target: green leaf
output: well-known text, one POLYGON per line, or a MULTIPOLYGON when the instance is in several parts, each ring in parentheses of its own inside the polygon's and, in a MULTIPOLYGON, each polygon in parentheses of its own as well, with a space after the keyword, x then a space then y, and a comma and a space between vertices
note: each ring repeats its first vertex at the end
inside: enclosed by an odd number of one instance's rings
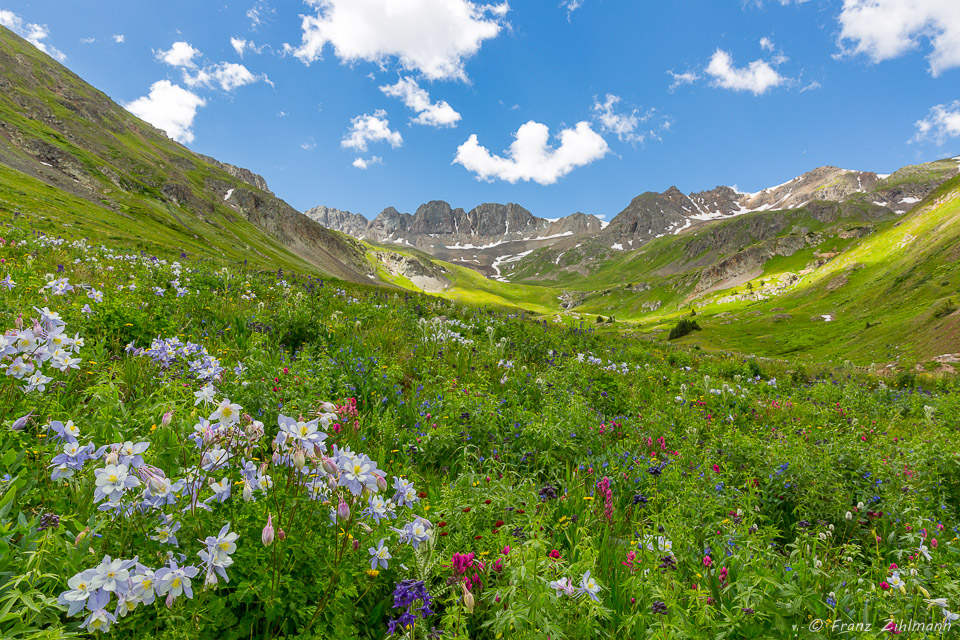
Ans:
POLYGON ((8 490, 0 501, 0 518, 5 517, 10 511, 13 505, 13 501, 16 495, 17 490, 16 483, 8 489, 8 490))

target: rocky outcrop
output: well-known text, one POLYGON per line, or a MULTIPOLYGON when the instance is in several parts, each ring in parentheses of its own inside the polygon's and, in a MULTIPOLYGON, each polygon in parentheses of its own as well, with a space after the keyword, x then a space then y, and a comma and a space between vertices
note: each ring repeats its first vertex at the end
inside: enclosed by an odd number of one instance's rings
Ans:
POLYGON ((769 259, 775 256, 790 256, 808 244, 807 237, 791 235, 765 241, 738 252, 713 264, 702 271, 699 280, 694 289, 694 294, 699 294, 719 286, 735 286, 739 284, 738 280, 748 275, 747 280, 751 280, 760 275, 764 265, 769 259))
POLYGON ((364 282, 360 276, 372 276, 372 271, 364 256, 364 248, 352 238, 330 230, 297 211, 284 201, 258 190, 234 187, 225 203, 253 224, 279 240, 294 253, 315 264, 323 264, 331 275, 347 280, 364 282))
POLYGON ((266 180, 262 176, 247 169, 219 161, 209 156, 198 154, 200 159, 221 169, 233 177, 270 195, 275 195, 268 187, 266 180))
POLYGON ((404 277, 421 290, 432 293, 440 293, 450 285, 449 273, 444 269, 432 263, 421 260, 416 257, 389 251, 377 252, 377 259, 391 275, 404 277))
POLYGON ((363 215, 326 207, 320 206, 305 211, 304 215, 329 229, 340 231, 354 237, 362 239, 369 222, 363 215))

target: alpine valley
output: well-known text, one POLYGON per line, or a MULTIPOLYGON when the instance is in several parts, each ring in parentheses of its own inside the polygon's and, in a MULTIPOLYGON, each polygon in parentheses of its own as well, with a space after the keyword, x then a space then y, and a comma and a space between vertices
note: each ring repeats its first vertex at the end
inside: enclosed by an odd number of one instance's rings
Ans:
POLYGON ((554 212, 539 218, 519 204, 482 203, 469 210, 429 200, 410 215, 389 207, 372 218, 319 205, 301 214, 272 192, 261 175, 193 152, 137 118, 28 43, 3 28, 0 43, 0 214, 34 220, 50 234, 115 243, 134 243, 146 252, 210 257, 270 269, 279 268, 448 297, 457 301, 511 307, 556 323, 604 322, 641 340, 664 340, 679 318, 695 314, 701 329, 679 340, 705 349, 722 349, 767 356, 846 361, 865 367, 951 371, 958 360, 960 266, 960 159, 950 158, 903 168, 889 175, 824 166, 753 194, 722 186, 685 195, 674 186, 662 193, 641 192, 608 222, 580 212, 554 212))

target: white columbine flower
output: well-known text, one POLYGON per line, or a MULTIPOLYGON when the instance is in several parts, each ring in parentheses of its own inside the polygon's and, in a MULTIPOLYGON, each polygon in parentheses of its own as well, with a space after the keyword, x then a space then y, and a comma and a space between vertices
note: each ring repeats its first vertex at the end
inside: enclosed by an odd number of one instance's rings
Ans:
POLYGON ((239 404, 231 403, 229 399, 225 397, 220 403, 215 411, 208 419, 212 422, 219 422, 225 425, 231 425, 235 424, 239 421, 242 408, 239 404))

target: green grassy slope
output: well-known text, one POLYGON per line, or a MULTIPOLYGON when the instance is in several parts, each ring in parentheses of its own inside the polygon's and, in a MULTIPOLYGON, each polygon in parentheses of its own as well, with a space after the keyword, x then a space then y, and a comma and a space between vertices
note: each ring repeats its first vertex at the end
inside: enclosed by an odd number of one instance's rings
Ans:
MULTIPOLYGON (((960 285, 960 177, 947 182, 909 214, 855 244, 782 296, 761 302, 713 303, 698 309, 703 331, 683 340, 688 342, 777 356, 805 354, 820 359, 844 359, 864 366, 873 363, 921 364, 935 369, 934 356, 960 351, 960 314, 956 310, 960 285), (824 323, 822 315, 830 315, 833 321, 824 323)), ((679 314, 653 319, 650 324, 669 325, 679 314)))
POLYGON ((364 280, 366 265, 358 242, 307 220, 281 200, 209 162, 128 113, 96 89, 5 28, 0 28, 0 213, 36 216, 38 230, 107 240, 134 239, 146 250, 201 253, 271 268, 285 266, 307 272, 325 272, 345 279, 364 280), (229 191, 230 206, 224 200, 229 191))

